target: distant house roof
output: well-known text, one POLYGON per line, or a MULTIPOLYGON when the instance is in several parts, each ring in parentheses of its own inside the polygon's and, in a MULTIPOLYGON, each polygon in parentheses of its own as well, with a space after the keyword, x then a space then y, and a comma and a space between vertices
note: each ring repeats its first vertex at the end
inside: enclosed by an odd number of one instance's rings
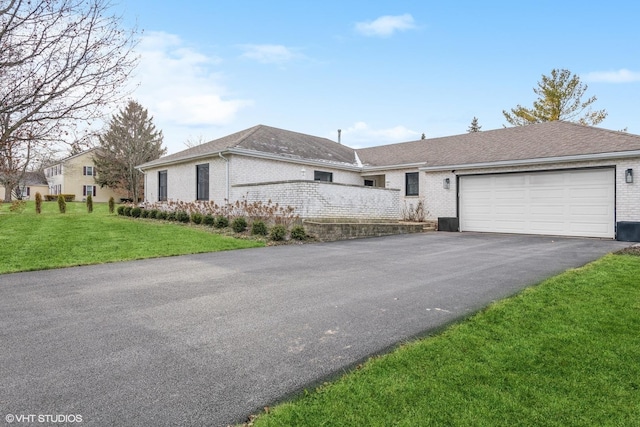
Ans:
POLYGON ((300 161, 331 163, 336 167, 357 168, 364 171, 392 167, 419 167, 424 170, 477 165, 508 164, 523 162, 560 161, 564 159, 579 160, 631 155, 640 157, 640 136, 632 134, 559 121, 528 125, 378 146, 355 150, 328 139, 261 125, 256 126, 186 150, 140 165, 140 169, 192 160, 222 153, 242 154, 300 161))
POLYGON ((25 172, 25 173, 19 184, 22 186, 48 186, 48 184, 44 172, 40 171, 36 171, 34 172, 25 172))
POLYGON ((593 156, 615 153, 621 154, 640 150, 640 136, 631 134, 559 121, 543 123, 492 130, 360 149, 357 153, 364 166, 382 166, 412 163, 423 163, 425 168, 431 168, 477 164, 520 161, 532 159, 554 159, 568 157, 593 156))
POLYGON ((327 162, 345 166, 356 166, 356 159, 354 150, 329 139, 262 125, 258 125, 251 128, 232 134, 144 164, 139 166, 143 169, 155 166, 180 162, 225 152, 248 154, 253 153, 274 156, 285 159, 314 161, 319 162, 327 162))

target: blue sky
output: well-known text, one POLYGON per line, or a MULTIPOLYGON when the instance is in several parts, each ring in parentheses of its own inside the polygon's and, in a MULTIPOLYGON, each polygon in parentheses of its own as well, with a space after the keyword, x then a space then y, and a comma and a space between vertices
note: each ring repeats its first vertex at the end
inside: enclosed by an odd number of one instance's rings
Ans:
POLYGON ((596 109, 606 109, 610 115, 598 126, 640 134, 640 31, 636 22, 640 12, 640 3, 630 0, 586 3, 582 1, 468 1, 289 1, 269 0, 200 1, 128 0, 115 7, 123 16, 124 24, 144 30, 137 49, 142 59, 133 79, 140 84, 132 96, 150 111, 170 153, 185 149, 185 141, 210 140, 259 124, 337 139, 337 129, 342 129, 342 143, 356 148, 419 139, 423 131, 428 138, 464 133, 475 115, 484 131, 499 128, 506 124, 502 111, 520 105, 531 106, 536 97, 532 90, 543 75, 555 68, 571 70, 588 86, 587 96, 597 95, 596 109))

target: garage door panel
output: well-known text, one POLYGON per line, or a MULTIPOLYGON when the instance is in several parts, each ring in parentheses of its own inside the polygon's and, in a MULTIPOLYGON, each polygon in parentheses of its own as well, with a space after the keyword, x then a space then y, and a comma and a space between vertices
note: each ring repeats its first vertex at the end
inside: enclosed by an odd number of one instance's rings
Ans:
POLYGON ((588 169, 568 171, 517 173, 513 174, 460 177, 460 226, 462 231, 485 231, 518 233, 602 237, 613 238, 615 234, 614 228, 615 180, 613 167, 606 169, 588 169))

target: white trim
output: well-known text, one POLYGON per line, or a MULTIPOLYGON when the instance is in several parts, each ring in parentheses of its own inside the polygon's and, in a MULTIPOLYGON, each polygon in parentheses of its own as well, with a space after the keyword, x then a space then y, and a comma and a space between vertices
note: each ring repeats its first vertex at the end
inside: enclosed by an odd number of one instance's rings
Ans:
POLYGON ((153 168, 162 167, 175 164, 179 164, 201 159, 215 157, 222 155, 243 155, 249 157, 254 157, 264 159, 280 161, 291 163, 302 164, 312 166, 316 166, 346 170, 358 172, 362 171, 362 167, 336 162, 286 157, 279 155, 238 148, 228 148, 228 149, 211 152, 185 157, 179 159, 163 161, 158 161, 137 166, 137 169, 142 171, 153 168))
POLYGON ((445 165, 437 166, 426 166, 419 169, 420 171, 431 172, 449 170, 482 169, 489 168, 541 164, 560 163, 590 161, 599 160, 607 160, 621 158, 640 157, 640 150, 633 151, 611 152, 604 153, 564 156, 544 158, 539 158, 490 162, 445 165))

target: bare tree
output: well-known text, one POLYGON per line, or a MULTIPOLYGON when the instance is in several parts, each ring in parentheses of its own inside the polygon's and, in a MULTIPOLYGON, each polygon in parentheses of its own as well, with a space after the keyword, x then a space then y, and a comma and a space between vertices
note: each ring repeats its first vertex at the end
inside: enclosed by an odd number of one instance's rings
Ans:
POLYGON ((137 61, 132 50, 135 45, 135 31, 122 30, 119 17, 109 14, 109 0, 0 0, 0 177, 0 184, 5 186, 7 195, 16 186, 36 154, 41 157, 52 146, 69 142, 70 135, 77 134, 79 128, 88 127, 93 120, 104 117, 109 107, 122 99, 122 89, 137 61))
POLYGON ((183 144, 188 148, 192 148, 203 144, 207 142, 204 137, 203 135, 200 135, 196 138, 190 137, 185 140, 183 144))

